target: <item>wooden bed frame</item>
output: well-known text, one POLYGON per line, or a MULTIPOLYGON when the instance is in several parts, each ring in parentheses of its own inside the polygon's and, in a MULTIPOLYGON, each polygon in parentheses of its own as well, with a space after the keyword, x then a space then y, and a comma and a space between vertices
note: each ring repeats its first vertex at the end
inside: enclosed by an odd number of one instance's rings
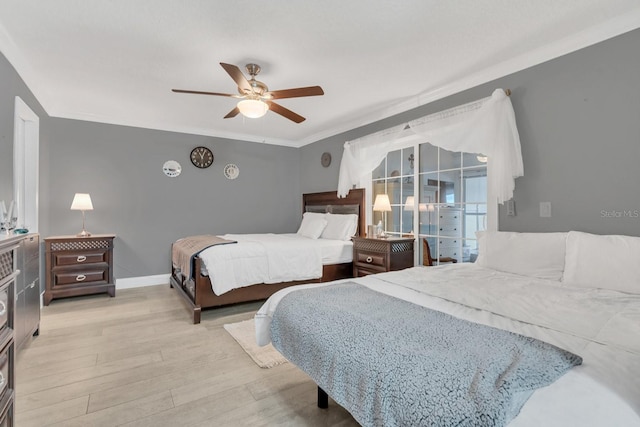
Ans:
MULTIPOLYGON (((170 279, 170 287, 175 288, 184 299, 192 312, 194 325, 200 323, 202 309, 210 308, 239 303, 266 299, 278 290, 291 286, 305 283, 324 282, 353 277, 353 262, 323 266, 323 276, 318 279, 267 284, 262 283, 235 289, 218 296, 213 292, 209 277, 201 275, 202 267, 202 260, 196 256, 193 271, 193 279, 184 278, 172 264, 172 273, 170 279)), ((358 218, 358 235, 364 236, 366 232, 366 221, 365 214, 366 210, 364 189, 351 189, 346 198, 338 198, 336 192, 327 192, 303 194, 303 212, 309 211, 318 212, 339 212, 341 208, 357 206, 358 218)))

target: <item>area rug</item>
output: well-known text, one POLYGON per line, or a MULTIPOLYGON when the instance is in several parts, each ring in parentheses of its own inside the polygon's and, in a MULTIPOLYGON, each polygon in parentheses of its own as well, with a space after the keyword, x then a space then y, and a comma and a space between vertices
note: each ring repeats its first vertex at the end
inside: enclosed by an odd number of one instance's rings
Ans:
POLYGON ((256 339, 254 319, 251 319, 241 322, 229 324, 224 324, 224 328, 240 345, 243 349, 253 360, 256 364, 262 368, 270 368, 288 362, 271 344, 261 347, 256 344, 256 339))

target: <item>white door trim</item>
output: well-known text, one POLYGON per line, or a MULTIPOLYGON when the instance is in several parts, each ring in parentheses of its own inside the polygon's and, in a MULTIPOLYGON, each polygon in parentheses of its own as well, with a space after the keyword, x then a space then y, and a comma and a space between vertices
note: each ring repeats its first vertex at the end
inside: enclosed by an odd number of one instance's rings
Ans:
POLYGON ((14 195, 17 212, 17 228, 28 228, 30 232, 38 232, 39 172, 39 118, 20 97, 15 96, 14 125, 14 159, 13 163, 14 177, 14 195))

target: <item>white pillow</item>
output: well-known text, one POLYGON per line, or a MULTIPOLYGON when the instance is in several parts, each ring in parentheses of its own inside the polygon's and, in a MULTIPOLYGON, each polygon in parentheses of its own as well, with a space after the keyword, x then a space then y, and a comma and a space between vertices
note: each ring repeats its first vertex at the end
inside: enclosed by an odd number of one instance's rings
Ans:
POLYGON ((478 239, 479 252, 476 263, 481 266, 511 273, 527 276, 559 281, 562 279, 565 262, 565 250, 567 233, 560 232, 548 233, 491 232, 484 231, 475 233, 478 239))
POLYGON ((567 238, 566 263, 563 282, 571 286, 608 289, 631 293, 640 294, 640 237, 635 237, 619 235, 598 235, 574 231, 570 231, 567 238))
POLYGON ((358 224, 358 215, 354 214, 333 214, 327 213, 325 217, 328 222, 326 227, 322 233, 321 238, 325 239, 342 240, 350 240, 352 236, 356 233, 358 224))
POLYGON ((313 239, 318 239, 326 227, 328 222, 327 221, 324 214, 319 214, 315 213, 305 212, 300 226, 296 234, 313 239))

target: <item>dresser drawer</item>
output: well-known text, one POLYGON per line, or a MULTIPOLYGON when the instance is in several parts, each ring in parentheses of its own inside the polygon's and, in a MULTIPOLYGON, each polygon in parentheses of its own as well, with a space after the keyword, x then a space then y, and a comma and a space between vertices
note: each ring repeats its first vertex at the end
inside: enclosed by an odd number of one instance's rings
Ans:
POLYGON ((4 396, 9 384, 10 373, 9 352, 11 347, 7 346, 0 356, 0 396, 4 396))
POLYGON ((93 251, 89 252, 71 252, 67 253, 63 252, 53 254, 54 262, 54 266, 69 266, 89 264, 102 263, 107 262, 107 251, 93 251))
POLYGON ((460 229, 459 225, 449 224, 448 225, 444 224, 440 224, 439 231, 439 235, 443 236, 458 237, 460 236, 460 229))
POLYGON ((4 330, 8 325, 8 315, 9 305, 8 307, 9 299, 9 286, 5 286, 0 292, 0 331, 4 331, 4 330))
POLYGON ((382 253, 375 253, 361 252, 357 251, 355 262, 360 265, 367 266, 378 266, 384 268, 386 265, 386 254, 382 253))
POLYGON ((61 286, 70 285, 85 284, 108 283, 109 276, 109 272, 107 267, 103 268, 97 268, 84 270, 53 272, 54 280, 54 286, 61 286))

